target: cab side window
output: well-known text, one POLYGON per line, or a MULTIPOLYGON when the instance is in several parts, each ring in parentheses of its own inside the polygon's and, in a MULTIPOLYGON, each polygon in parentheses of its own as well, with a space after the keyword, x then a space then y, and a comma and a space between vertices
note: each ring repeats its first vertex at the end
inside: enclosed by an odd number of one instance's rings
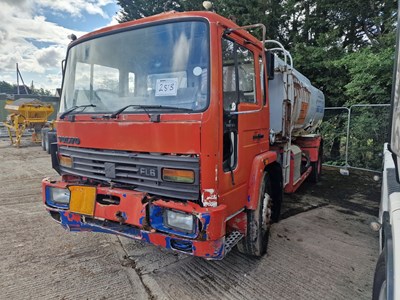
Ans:
POLYGON ((223 37, 222 42, 223 68, 223 83, 224 105, 224 109, 228 111, 236 110, 236 105, 242 102, 251 103, 256 103, 255 84, 255 77, 254 56, 251 51, 229 39, 223 37))
POLYGON ((224 128, 223 135, 223 170, 232 172, 237 167, 238 157, 238 115, 230 113, 237 111, 239 103, 256 103, 255 84, 255 68, 254 55, 250 50, 227 38, 222 37, 222 63, 223 91, 224 115, 223 124, 224 128))

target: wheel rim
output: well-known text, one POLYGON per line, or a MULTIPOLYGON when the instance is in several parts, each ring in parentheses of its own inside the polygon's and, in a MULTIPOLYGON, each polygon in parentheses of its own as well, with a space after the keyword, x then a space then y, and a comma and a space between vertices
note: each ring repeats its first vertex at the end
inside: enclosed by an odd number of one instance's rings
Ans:
POLYGON ((264 193, 263 202, 262 221, 262 226, 263 230, 267 230, 270 224, 271 217, 272 211, 271 209, 272 203, 270 195, 268 193, 264 193))

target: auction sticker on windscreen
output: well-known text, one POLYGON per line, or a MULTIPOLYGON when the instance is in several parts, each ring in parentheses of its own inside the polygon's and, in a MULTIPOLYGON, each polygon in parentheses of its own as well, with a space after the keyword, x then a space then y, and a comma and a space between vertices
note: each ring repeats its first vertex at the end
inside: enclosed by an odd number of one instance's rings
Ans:
POLYGON ((176 96, 177 94, 178 82, 178 78, 169 78, 167 79, 157 79, 156 83, 156 87, 155 96, 176 96))

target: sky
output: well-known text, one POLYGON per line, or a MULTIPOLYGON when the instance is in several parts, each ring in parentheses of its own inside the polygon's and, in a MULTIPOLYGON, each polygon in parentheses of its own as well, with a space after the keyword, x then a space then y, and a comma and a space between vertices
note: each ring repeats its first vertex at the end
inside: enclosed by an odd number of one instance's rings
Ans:
POLYGON ((26 85, 30 87, 32 80, 35 88, 41 88, 49 90, 53 93, 57 87, 61 87, 61 62, 65 57, 67 46, 70 41, 67 37, 72 32, 78 37, 93 30, 110 25, 117 24, 117 14, 120 7, 116 4, 116 0, 0 0, 0 81, 6 81, 12 84, 17 84, 16 67, 16 62, 26 85))

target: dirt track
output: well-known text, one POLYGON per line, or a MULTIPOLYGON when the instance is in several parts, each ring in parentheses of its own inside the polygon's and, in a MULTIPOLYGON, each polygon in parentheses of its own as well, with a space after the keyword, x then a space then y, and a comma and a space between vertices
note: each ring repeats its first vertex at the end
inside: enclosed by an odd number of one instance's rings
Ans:
POLYGON ((57 176, 50 166, 50 158, 37 145, 16 149, 8 145, 7 140, 0 140, 0 252, 2 256, 0 263, 0 299, 7 299, 174 299, 253 299, 370 299, 373 273, 378 250, 377 235, 369 230, 368 224, 377 213, 379 197, 379 184, 372 181, 370 175, 351 172, 349 177, 341 177, 336 170, 325 171, 322 182, 316 185, 307 184, 294 196, 286 197, 282 215, 284 219, 273 226, 267 255, 260 259, 245 257, 234 249, 223 261, 209 261, 174 253, 139 242, 102 234, 66 232, 47 215, 41 203, 40 180, 45 176, 57 176))

